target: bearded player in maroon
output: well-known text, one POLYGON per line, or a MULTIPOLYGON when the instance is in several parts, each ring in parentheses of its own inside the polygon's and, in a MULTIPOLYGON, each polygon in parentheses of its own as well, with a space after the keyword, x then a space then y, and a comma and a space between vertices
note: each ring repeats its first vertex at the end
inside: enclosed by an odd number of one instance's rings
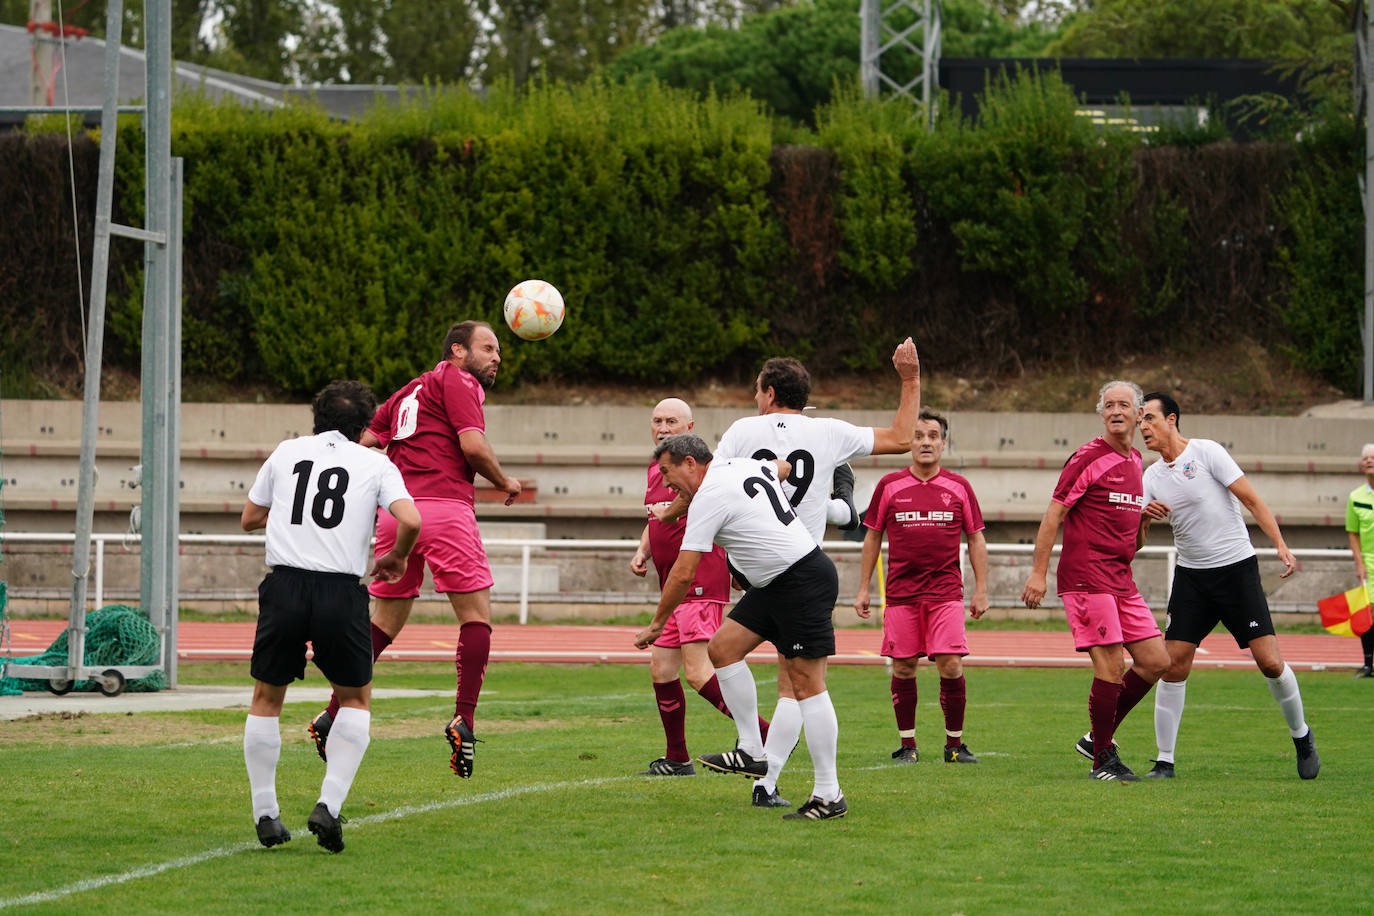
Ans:
MULTIPOLYGON (((505 505, 511 505, 523 489, 519 480, 505 475, 485 435, 484 392, 494 384, 500 360, 500 343, 488 323, 466 320, 450 327, 443 344, 444 359, 432 370, 402 386, 377 411, 360 444, 385 448, 389 459, 397 466, 423 520, 422 534, 410 554, 406 571, 396 582, 370 584, 369 593, 376 599, 371 628, 374 660, 390 645, 407 621, 428 564, 436 591, 447 596, 461 627, 454 657, 457 679, 455 714, 444 730, 450 746, 450 766, 459 777, 470 778, 474 769, 475 712, 492 644, 490 591, 493 581, 476 522, 474 478, 478 473, 507 495, 505 505)), ((384 510, 378 512, 375 549, 379 557, 390 549, 396 535, 396 520, 384 510)), ((338 707, 336 698, 309 726, 321 757, 325 757, 325 740, 338 707)))
POLYGON ((1076 650, 1089 652, 1095 675, 1089 695, 1090 732, 1076 743, 1077 752, 1094 760, 1090 774, 1094 779, 1132 781, 1140 779, 1120 760, 1113 737, 1122 720, 1168 669, 1169 660, 1160 631, 1134 582, 1131 566, 1144 502, 1141 455, 1131 446, 1142 407, 1143 391, 1131 381, 1112 381, 1101 387, 1097 409, 1105 426, 1105 433, 1082 446, 1067 460, 1037 534, 1032 569, 1021 597, 1029 608, 1038 608, 1045 594, 1049 560, 1059 526, 1064 526, 1063 544, 1057 572, 1058 591, 1070 624, 1076 650), (1131 670, 1124 671, 1123 646, 1133 659, 1131 670))
MULTIPOLYGON (((710 553, 703 554, 685 599, 673 613, 651 648, 650 672, 666 740, 665 754, 637 775, 658 776, 690 776, 696 773, 685 740, 685 697, 678 671, 684 669, 689 685, 726 716, 730 716, 707 652, 707 643, 722 623, 723 609, 730 596, 730 578, 724 550, 717 544, 710 553)), ((649 517, 630 567, 635 576, 645 576, 651 559, 662 587, 678 556, 686 526, 686 516, 670 523, 661 522, 651 510, 671 504, 676 494, 664 481, 657 461, 648 467, 645 501, 649 517)), ((689 404, 679 398, 661 400, 651 415, 651 435, 655 444, 672 435, 691 431, 695 424, 689 404)), ((769 723, 760 717, 760 732, 766 736, 769 723)))
POLYGON ((967 694, 961 659, 968 654, 965 629, 960 537, 966 535, 975 584, 969 611, 974 620, 988 611, 987 550, 980 507, 968 480, 939 466, 948 436, 948 421, 939 414, 924 408, 919 415, 912 441, 912 466, 881 478, 863 519, 867 530, 863 546, 859 588, 854 604, 859 617, 870 617, 869 584, 886 534, 889 544, 882 654, 892 659, 891 693, 901 745, 891 756, 900 763, 914 763, 919 759, 915 735, 918 658, 926 655, 936 663, 940 678, 940 704, 944 715, 946 738, 942 758, 949 763, 977 763, 962 737, 967 694))

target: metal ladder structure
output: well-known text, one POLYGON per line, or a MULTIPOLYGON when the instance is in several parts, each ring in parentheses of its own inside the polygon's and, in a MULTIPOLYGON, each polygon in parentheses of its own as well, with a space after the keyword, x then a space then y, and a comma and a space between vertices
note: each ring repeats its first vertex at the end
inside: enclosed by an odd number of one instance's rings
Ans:
POLYGON ((861 0, 861 42, 860 75, 864 94, 876 98, 886 89, 896 98, 904 98, 920 106, 928 127, 933 124, 941 52, 942 0, 894 0, 884 7, 885 0, 861 0), (917 66, 908 72, 898 73, 890 55, 886 67, 883 62, 884 53, 895 48, 906 48, 917 58, 917 66))
POLYGON ((126 681, 164 670, 171 687, 177 683, 177 628, 181 363, 182 160, 170 157, 172 74, 170 0, 146 0, 145 191, 146 226, 141 229, 111 222, 119 92, 118 64, 122 41, 123 0, 109 0, 104 63, 104 89, 85 369, 81 444, 66 666, 3 665, 5 677, 46 680, 52 693, 66 693, 79 681, 94 680, 101 692, 110 697, 123 691, 126 681), (84 664, 88 583, 94 508, 95 448, 97 438, 110 236, 120 236, 145 242, 141 394, 142 398, 141 497, 134 526, 141 530, 140 604, 161 637, 158 665, 93 667, 84 664))

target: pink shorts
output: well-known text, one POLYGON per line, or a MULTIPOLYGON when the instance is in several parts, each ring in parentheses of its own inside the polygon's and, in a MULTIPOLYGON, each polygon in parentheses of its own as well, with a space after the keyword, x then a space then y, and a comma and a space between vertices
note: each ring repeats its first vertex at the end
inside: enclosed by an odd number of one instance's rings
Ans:
POLYGON ((678 648, 685 644, 708 641, 721 625, 723 616, 723 602, 695 600, 682 602, 670 616, 659 638, 654 642, 655 646, 667 648, 678 648))
POLYGON ((1073 635, 1076 650, 1085 651, 1090 647, 1133 643, 1151 637, 1161 636, 1160 630, 1144 599, 1138 592, 1129 597, 1120 597, 1112 594, 1094 593, 1064 593, 1060 595, 1073 635))
MULTIPOLYGON (((461 500, 419 498, 414 500, 422 521, 421 532, 409 557, 405 574, 395 582, 371 582, 367 591, 374 597, 396 599, 414 598, 419 594, 425 563, 429 568, 438 593, 469 593, 492 587, 493 581, 478 530, 473 505, 461 500)), ((395 518, 384 509, 378 509, 375 552, 378 557, 389 551, 394 544, 397 526, 395 518)))
POLYGON ((889 605, 885 610, 883 618, 883 639, 881 655, 894 658, 911 658, 946 654, 964 656, 968 655, 964 621, 965 607, 962 600, 947 601, 924 601, 901 605, 889 605))

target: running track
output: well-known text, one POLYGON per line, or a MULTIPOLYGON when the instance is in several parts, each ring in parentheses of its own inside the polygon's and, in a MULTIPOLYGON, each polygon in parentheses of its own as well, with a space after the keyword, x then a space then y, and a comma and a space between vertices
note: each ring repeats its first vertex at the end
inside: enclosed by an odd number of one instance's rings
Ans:
MULTIPOLYGON (((581 663, 598 662, 647 663, 649 655, 632 647, 637 627, 588 625, 569 626, 500 624, 493 626, 492 660, 581 663)), ((1074 652, 1068 631, 978 630, 975 623, 968 631, 970 653, 966 665, 1063 667, 1088 665, 1086 654, 1074 652)), ((182 622, 178 627, 178 657, 184 660, 234 660, 250 657, 255 623, 182 622)), ((1356 667, 1360 663, 1359 641, 1326 635, 1279 635, 1280 650, 1295 670, 1356 667)), ((411 623, 402 632, 399 639, 384 653, 381 659, 451 661, 459 630, 456 624, 411 623)), ((66 627, 66 621, 32 620, 10 620, 9 654, 14 657, 33 656, 45 651, 66 627)), ((885 660, 878 655, 880 632, 877 628, 845 628, 836 630, 837 652, 831 662, 850 664, 882 664, 885 660)), ((1253 663, 1248 653, 1238 648, 1225 631, 1208 636, 1197 655, 1195 667, 1250 667, 1253 663)), ((767 648, 750 656, 750 661, 770 661, 776 657, 767 648)))

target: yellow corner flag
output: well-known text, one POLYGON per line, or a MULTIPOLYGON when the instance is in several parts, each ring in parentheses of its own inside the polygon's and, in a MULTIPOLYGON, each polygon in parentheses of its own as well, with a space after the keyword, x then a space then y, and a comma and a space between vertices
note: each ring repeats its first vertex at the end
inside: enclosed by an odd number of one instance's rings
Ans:
POLYGON ((1369 630, 1374 623, 1366 587, 1362 585, 1343 593, 1319 600, 1318 605, 1322 625, 1328 632, 1343 636, 1359 636, 1369 630))

